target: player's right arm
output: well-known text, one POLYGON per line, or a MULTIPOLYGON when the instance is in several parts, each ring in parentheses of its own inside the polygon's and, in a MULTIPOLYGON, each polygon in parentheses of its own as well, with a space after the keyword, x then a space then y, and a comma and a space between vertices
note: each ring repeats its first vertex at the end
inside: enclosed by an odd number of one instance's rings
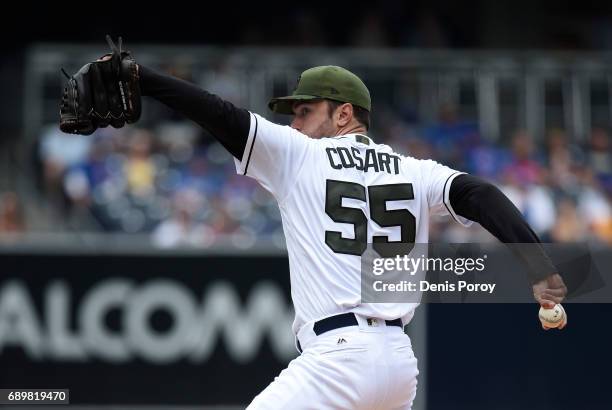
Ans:
POLYGON ((309 138, 292 128, 275 124, 245 109, 237 107, 231 103, 189 82, 157 72, 139 64, 140 83, 143 95, 152 97, 197 123, 211 133, 236 159, 236 167, 238 172, 256 179, 280 201, 286 197, 305 160, 309 145, 309 138))
POLYGON ((453 170, 434 161, 421 161, 421 167, 429 205, 432 211, 450 213, 454 219, 464 225, 471 221, 477 222, 503 243, 521 244, 510 247, 512 251, 527 265, 535 300, 546 308, 551 308, 556 303, 561 303, 566 294, 567 290, 560 275, 541 245, 540 240, 524 219, 520 212, 502 192, 492 184, 480 178, 453 170))
POLYGON ((539 303, 546 308, 553 308, 555 303, 561 303, 567 292, 564 282, 550 259, 546 254, 537 235, 531 228, 511 201, 494 185, 480 178, 465 173, 456 177, 449 189, 449 200, 455 212, 459 215, 479 223, 499 240, 504 243, 522 244, 511 247, 514 252, 520 257, 529 268, 534 296, 539 303))

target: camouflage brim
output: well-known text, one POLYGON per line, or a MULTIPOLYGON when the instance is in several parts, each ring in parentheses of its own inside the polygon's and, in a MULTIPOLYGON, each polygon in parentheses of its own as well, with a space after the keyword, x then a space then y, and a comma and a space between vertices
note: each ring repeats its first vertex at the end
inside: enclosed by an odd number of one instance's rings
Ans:
POLYGON ((290 95, 292 96, 279 97, 273 98, 269 101, 268 106, 272 111, 280 114, 293 115, 293 111, 292 107, 296 101, 306 101, 320 99, 323 97, 308 95, 290 95))

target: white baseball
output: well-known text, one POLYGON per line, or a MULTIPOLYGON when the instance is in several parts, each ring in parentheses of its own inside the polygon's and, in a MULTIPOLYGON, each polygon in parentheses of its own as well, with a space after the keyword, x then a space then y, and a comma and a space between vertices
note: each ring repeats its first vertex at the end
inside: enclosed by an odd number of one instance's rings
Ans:
POLYGON ((555 328, 561 325, 565 316, 565 312, 563 308, 560 304, 556 304, 553 308, 549 309, 545 309, 544 307, 540 307, 539 314, 539 318, 543 325, 550 328, 555 328))

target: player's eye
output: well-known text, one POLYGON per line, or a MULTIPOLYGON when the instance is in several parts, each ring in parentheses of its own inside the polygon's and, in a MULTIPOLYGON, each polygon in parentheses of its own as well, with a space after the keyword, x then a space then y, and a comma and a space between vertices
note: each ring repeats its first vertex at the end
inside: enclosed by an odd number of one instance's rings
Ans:
POLYGON ((302 108, 301 112, 301 116, 305 116, 309 113, 309 109, 305 107, 303 108, 302 108))

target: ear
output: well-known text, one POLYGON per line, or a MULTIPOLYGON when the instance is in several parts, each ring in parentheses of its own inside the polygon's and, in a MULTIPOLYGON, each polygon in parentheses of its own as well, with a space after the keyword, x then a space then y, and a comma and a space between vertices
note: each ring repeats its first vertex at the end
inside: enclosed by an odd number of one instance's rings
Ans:
POLYGON ((347 125, 352 121, 353 117, 353 108, 352 104, 348 103, 344 103, 336 109, 335 114, 338 127, 343 127, 347 125))

